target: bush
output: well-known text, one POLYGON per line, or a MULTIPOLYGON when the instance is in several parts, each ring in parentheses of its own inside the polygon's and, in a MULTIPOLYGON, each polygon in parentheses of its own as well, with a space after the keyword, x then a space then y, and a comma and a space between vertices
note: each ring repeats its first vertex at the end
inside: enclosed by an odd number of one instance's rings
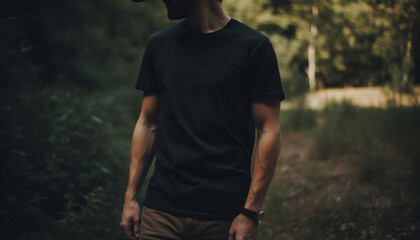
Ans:
MULTIPOLYGON (((60 4, 11 3, 0 19, 1 32, 0 81, 0 108, 2 129, 0 133, 1 175, 2 194, 0 212, 2 239, 119 239, 123 237, 119 224, 125 187, 127 182, 131 135, 138 113, 140 101, 134 98, 133 84, 126 85, 104 80, 115 80, 123 71, 127 77, 135 61, 129 59, 130 66, 116 73, 112 69, 102 72, 104 57, 98 52, 110 50, 103 47, 109 39, 101 37, 104 32, 109 33, 106 24, 100 25, 106 20, 115 22, 113 26, 125 23, 109 18, 95 17, 95 25, 84 29, 90 33, 83 36, 76 28, 82 23, 73 21, 93 16, 89 10, 102 11, 90 3, 79 2, 73 4, 63 13, 60 4), (70 52, 67 45, 76 46, 75 42, 84 46, 70 52), (93 71, 96 75, 84 74, 82 69, 93 71), (99 57, 94 65, 90 57, 99 57), (93 86, 105 86, 100 91, 93 86), (81 39, 97 45, 85 44, 81 39), (107 78, 95 78, 106 74, 107 78)), ((128 41, 124 36, 115 34, 115 41, 124 45, 136 46, 145 40, 137 35, 147 36, 156 27, 152 24, 136 32, 136 43, 128 41)), ((139 47, 133 47, 122 53, 112 53, 109 62, 132 57, 139 47)), ((159 16, 153 14, 137 15, 141 20, 159 16)), ((126 20, 136 25, 138 21, 127 16, 126 20)), ((131 8, 132 3, 128 2, 120 10, 131 8)), ((145 12, 158 5, 139 10, 145 12)), ((108 64, 118 68, 117 64, 108 64)), ((131 16, 137 12, 133 9, 131 16)))
POLYGON ((117 127, 106 109, 119 107, 116 103, 104 102, 102 98, 92 98, 87 94, 70 86, 46 86, 41 89, 28 84, 15 98, 13 105, 6 105, 2 108, 3 124, 8 127, 1 136, 4 144, 1 152, 2 158, 2 184, 3 188, 1 218, 5 222, 1 225, 4 239, 14 239, 34 237, 44 239, 55 239, 59 237, 65 239, 81 239, 77 237, 93 235, 91 239, 102 237, 119 236, 118 221, 120 209, 114 206, 121 205, 126 178, 126 171, 129 159, 129 131, 134 124, 133 118, 124 125, 121 121, 117 127), (84 224, 87 221, 95 224, 84 224))

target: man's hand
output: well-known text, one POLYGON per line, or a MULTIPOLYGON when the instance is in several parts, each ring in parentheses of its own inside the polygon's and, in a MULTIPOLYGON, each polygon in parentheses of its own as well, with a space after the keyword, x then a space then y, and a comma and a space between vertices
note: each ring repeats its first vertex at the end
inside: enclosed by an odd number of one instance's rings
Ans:
POLYGON ((229 240, 256 240, 257 232, 257 227, 255 223, 252 220, 245 216, 241 214, 240 214, 233 220, 229 233, 229 240))
POLYGON ((120 225, 123 228, 125 235, 128 240, 132 240, 137 239, 139 238, 140 228, 140 215, 141 211, 138 202, 134 200, 125 200, 120 225))

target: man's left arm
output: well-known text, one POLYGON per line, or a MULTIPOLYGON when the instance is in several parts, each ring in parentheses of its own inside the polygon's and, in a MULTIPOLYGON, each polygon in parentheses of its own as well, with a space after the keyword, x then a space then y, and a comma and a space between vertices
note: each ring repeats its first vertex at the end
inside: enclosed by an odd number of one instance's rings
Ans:
MULTIPOLYGON (((257 130, 257 143, 254 155, 253 163, 252 178, 250 187, 246 202, 244 207, 255 212, 262 210, 265 197, 275 171, 280 151, 280 99, 269 99, 254 101, 251 104, 252 112, 257 130)), ((254 221, 242 214, 239 214, 232 223, 229 233, 229 240, 256 239, 257 230, 257 226, 254 221)))

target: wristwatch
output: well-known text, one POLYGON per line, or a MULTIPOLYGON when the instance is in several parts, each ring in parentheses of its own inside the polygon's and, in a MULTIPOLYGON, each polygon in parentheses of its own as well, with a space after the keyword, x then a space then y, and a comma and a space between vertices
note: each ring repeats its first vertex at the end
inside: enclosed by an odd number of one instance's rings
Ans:
POLYGON ((264 211, 262 210, 258 212, 255 212, 246 208, 243 208, 240 213, 254 221, 254 222, 257 226, 263 220, 264 216, 264 211))

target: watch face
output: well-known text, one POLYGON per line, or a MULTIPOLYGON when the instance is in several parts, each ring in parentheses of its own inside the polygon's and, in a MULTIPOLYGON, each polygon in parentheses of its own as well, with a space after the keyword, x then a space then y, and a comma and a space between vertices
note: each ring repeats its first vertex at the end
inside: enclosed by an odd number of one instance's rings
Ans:
POLYGON ((257 219, 258 223, 261 223, 262 219, 263 221, 264 215, 264 211, 260 211, 257 216, 257 219))

